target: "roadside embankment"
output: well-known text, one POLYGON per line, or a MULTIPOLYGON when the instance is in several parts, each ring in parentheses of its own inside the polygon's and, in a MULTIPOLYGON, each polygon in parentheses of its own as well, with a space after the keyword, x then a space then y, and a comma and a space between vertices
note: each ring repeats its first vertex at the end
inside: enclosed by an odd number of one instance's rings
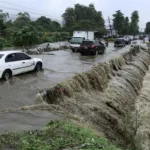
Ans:
POLYGON ((146 73, 149 68, 150 59, 150 55, 148 49, 144 47, 140 46, 132 47, 129 52, 125 53, 120 57, 116 57, 108 62, 95 65, 91 70, 78 74, 72 78, 54 86, 53 88, 47 90, 39 96, 40 102, 42 100, 55 109, 59 110, 59 112, 73 120, 94 127, 100 133, 104 136, 125 148, 131 147, 135 147, 135 143, 136 129, 134 125, 132 117, 133 117, 132 112, 136 109, 135 106, 137 98, 140 94, 140 92, 143 86, 143 80, 146 73))
POLYGON ((150 148, 150 70, 149 70, 146 75, 143 82, 143 87, 141 91, 140 90, 140 94, 137 99, 135 106, 135 110, 133 111, 133 115, 134 125, 133 123, 136 132, 135 137, 136 149, 139 150, 149 150, 150 148))

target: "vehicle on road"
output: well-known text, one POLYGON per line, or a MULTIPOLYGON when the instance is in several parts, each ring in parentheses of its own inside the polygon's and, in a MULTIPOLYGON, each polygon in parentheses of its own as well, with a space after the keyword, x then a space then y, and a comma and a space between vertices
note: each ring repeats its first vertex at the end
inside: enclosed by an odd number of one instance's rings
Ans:
POLYGON ((3 78, 5 80, 9 80, 12 76, 27 72, 35 70, 36 71, 41 71, 43 66, 43 63, 41 59, 37 58, 33 58, 24 53, 20 51, 1 51, 0 54, 0 78, 3 78))
POLYGON ((125 43, 124 38, 117 38, 114 43, 114 47, 125 47, 126 44, 125 43))
POLYGON ((80 46, 83 41, 87 39, 90 40, 94 40, 94 32, 92 31, 74 31, 73 34, 73 36, 71 40, 70 39, 71 47, 72 52, 76 52, 80 50, 80 46))
POLYGON ((133 40, 137 40, 141 37, 138 36, 134 36, 133 40))
POLYGON ((105 53, 105 49, 106 49, 105 45, 98 40, 87 40, 83 41, 80 47, 80 51, 81 55, 89 54, 94 55, 98 54, 96 53, 100 54, 104 54, 105 53))
POLYGON ((131 39, 130 38, 126 36, 125 38, 124 36, 124 41, 126 45, 131 44, 131 39))
POLYGON ((133 47, 137 45, 138 44, 137 40, 135 40, 131 42, 131 47, 133 47))
POLYGON ((134 37, 131 35, 128 36, 131 40, 132 41, 134 37))

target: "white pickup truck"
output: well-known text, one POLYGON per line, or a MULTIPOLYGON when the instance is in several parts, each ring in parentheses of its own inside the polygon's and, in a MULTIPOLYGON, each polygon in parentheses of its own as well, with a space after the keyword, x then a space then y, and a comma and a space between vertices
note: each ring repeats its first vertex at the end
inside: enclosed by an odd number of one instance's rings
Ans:
POLYGON ((74 31, 73 34, 73 36, 70 42, 71 44, 71 49, 74 53, 75 52, 79 51, 80 46, 83 41, 88 39, 89 40, 94 40, 94 31, 74 31))

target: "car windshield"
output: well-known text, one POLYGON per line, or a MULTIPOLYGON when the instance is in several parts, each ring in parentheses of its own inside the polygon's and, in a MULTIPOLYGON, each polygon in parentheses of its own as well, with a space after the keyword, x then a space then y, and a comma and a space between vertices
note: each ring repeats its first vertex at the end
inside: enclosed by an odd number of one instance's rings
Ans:
POLYGON ((0 54, 0 60, 3 56, 3 54, 0 54))
POLYGON ((83 38, 81 37, 73 37, 71 40, 71 44, 81 44, 83 42, 83 38))
POLYGON ((94 43, 93 41, 84 41, 83 40, 82 45, 90 45, 94 43))

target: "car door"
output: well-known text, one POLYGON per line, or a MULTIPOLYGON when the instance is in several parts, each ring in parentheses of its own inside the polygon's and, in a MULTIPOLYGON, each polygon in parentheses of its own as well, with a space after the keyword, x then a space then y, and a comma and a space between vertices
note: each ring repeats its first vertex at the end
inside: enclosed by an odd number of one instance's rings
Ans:
POLYGON ((15 53, 10 53, 12 54, 8 54, 5 59, 5 63, 7 67, 6 69, 11 69, 14 76, 15 75, 16 75, 20 73, 21 72, 20 67, 21 67, 21 63, 19 62, 15 53))
POLYGON ((101 49, 100 48, 100 41, 98 40, 97 39, 96 44, 97 50, 101 49))
POLYGON ((21 65, 20 69, 21 71, 21 73, 27 72, 33 70, 34 70, 35 66, 35 63, 33 59, 27 55, 23 53, 16 53, 18 61, 19 61, 21 65))

